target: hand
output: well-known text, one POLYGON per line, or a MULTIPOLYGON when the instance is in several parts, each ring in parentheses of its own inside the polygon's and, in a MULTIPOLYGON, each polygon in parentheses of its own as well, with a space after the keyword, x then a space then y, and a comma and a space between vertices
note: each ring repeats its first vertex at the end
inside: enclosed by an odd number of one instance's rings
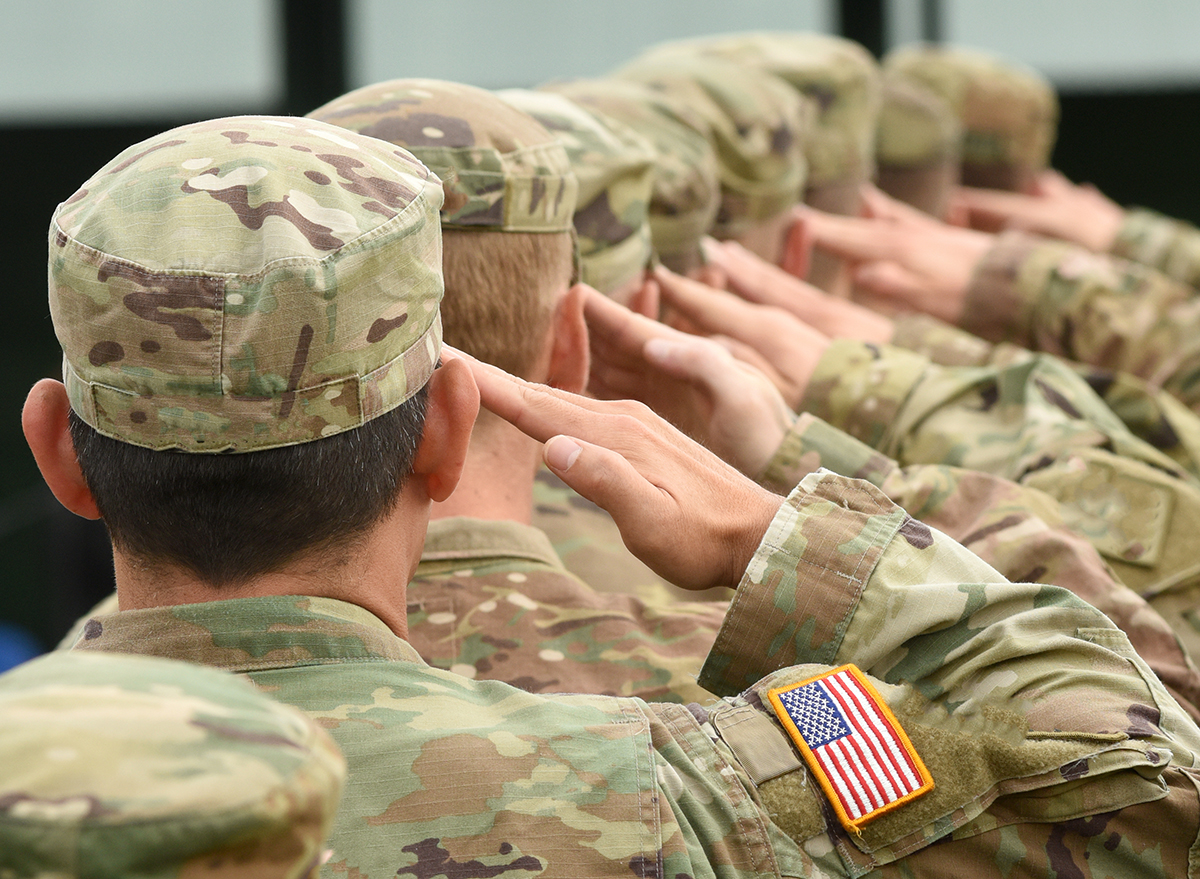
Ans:
POLYGON ((786 309, 829 338, 847 338, 871 342, 885 343, 890 341, 894 332, 893 322, 888 318, 854 302, 829 295, 781 268, 762 259, 734 241, 720 242, 707 238, 704 243, 708 260, 722 270, 727 279, 728 288, 749 301, 786 309))
POLYGON ((799 407, 816 366, 829 344, 828 338, 789 312, 777 307, 748 302, 729 292, 716 289, 673 273, 661 267, 654 271, 663 303, 679 314, 688 327, 700 333, 727 338, 726 346, 735 356, 756 366, 768 365, 767 373, 777 385, 787 404, 794 410, 799 407))
POLYGON ((632 401, 597 401, 523 381, 496 368, 444 348, 444 357, 463 356, 475 376, 483 405, 537 441, 545 442, 545 463, 572 489, 610 512, 628 548, 659 575, 680 586, 699 590, 717 586, 736 587, 781 503, 781 499, 750 481, 710 452, 688 439, 643 405, 632 401))
POLYGON ((863 197, 868 216, 856 218, 832 215, 805 208, 801 215, 816 246, 856 263, 854 282, 869 304, 882 310, 899 308, 924 312, 951 323, 957 323, 962 315, 966 293, 976 265, 993 245, 995 237, 979 231, 950 226, 868 188, 863 197))
POLYGON ((955 206, 965 210, 973 227, 994 231, 1018 229, 1078 244, 1097 252, 1107 252, 1112 248, 1124 218, 1124 210, 1091 184, 1075 185, 1058 171, 1046 170, 1036 180, 1030 194, 961 187, 955 195, 955 206))
POLYGON ((592 353, 590 392, 604 399, 638 399, 752 479, 762 473, 796 419, 773 382, 760 371, 736 359, 727 348, 710 339, 684 333, 628 310, 593 290, 584 302, 592 353))

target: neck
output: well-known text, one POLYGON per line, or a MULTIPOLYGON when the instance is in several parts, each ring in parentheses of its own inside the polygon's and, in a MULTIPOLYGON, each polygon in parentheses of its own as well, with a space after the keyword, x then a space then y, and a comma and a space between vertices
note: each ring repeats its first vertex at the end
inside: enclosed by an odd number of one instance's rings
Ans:
POLYGON ((433 505, 431 519, 441 519, 456 516, 465 516, 481 519, 511 521, 528 524, 532 521, 533 485, 541 446, 506 423, 491 415, 486 421, 481 417, 472 436, 462 476, 453 494, 445 501, 433 505))
POLYGON ((397 636, 407 639, 406 588, 420 558, 428 517, 428 500, 422 502, 410 479, 395 507, 367 533, 327 549, 297 558, 279 570, 268 572, 241 583, 213 587, 187 568, 143 560, 114 548, 114 567, 120 609, 127 610, 180 605, 237 598, 279 595, 301 595, 333 598, 353 603, 377 615, 397 636))

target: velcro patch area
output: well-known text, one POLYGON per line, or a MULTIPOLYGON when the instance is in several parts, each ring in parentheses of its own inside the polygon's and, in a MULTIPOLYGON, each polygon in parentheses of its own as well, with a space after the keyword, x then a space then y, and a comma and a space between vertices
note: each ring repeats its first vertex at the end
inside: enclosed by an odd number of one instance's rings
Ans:
POLYGON ((854 832, 869 821, 933 789, 934 781, 897 719, 875 688, 855 665, 845 665, 794 685, 768 690, 768 697, 777 716, 830 800, 843 826, 854 832))

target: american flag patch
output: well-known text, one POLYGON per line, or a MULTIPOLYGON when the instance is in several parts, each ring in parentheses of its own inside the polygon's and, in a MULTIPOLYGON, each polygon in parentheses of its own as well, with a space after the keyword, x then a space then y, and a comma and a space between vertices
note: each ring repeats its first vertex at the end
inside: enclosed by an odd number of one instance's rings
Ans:
POLYGON ((895 716, 874 687, 854 665, 846 665, 798 684, 770 690, 767 694, 783 726, 794 741, 847 829, 857 832, 860 826, 933 788, 933 780, 895 716))

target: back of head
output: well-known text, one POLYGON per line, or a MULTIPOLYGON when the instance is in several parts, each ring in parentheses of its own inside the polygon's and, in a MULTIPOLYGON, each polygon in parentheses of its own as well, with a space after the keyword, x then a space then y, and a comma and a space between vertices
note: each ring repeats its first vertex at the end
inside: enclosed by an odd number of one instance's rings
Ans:
POLYGON ((1048 80, 1030 68, 988 53, 956 47, 919 45, 897 48, 884 59, 884 68, 899 78, 913 80, 940 95, 963 126, 962 179, 968 185, 1022 191, 1036 174, 1048 166, 1056 135, 1059 111, 1056 93, 1048 80))
POLYGON ((648 57, 634 60, 617 71, 616 76, 637 81, 688 104, 701 118, 718 159, 722 191, 721 205, 711 232, 719 238, 733 238, 793 207, 801 198, 808 175, 804 147, 811 124, 811 105, 793 88, 769 72, 700 53, 655 54, 652 48, 648 57))
POLYGON ((251 876, 269 879, 315 877, 345 780, 345 763, 329 736, 301 713, 266 697, 247 683, 224 672, 161 659, 102 653, 60 652, 35 660, 0 677, 0 875, 20 877, 47 876, 87 879, 150 879, 251 876))
POLYGON ((857 213, 860 185, 872 177, 875 127, 880 101, 879 65, 862 46, 844 38, 808 32, 747 32, 703 37, 662 44, 653 53, 701 52, 762 69, 782 78, 815 103, 816 112, 810 135, 806 140, 808 175, 805 200, 814 206, 840 213, 857 213))
POLYGON ((658 258, 675 271, 686 271, 703 263, 701 240, 711 226, 719 207, 720 188, 716 155, 707 138, 701 132, 705 125, 686 104, 635 82, 615 79, 589 79, 545 84, 538 89, 560 94, 606 121, 613 120, 632 129, 650 144, 655 154, 649 217, 653 247, 658 258))
POLYGON ((961 124, 940 96, 915 81, 902 79, 886 73, 883 80, 883 99, 876 135, 877 185, 885 192, 936 217, 945 218, 952 193, 959 180, 962 133, 961 124))
POLYGON ((608 295, 641 277, 650 262, 652 253, 649 213, 655 155, 650 144, 629 127, 611 118, 602 119, 561 95, 542 91, 510 89, 497 92, 498 96, 537 120, 563 145, 579 183, 579 197, 573 220, 579 251, 581 281, 608 295))
POLYGON ((401 79, 375 84, 352 91, 311 112, 308 116, 400 146, 410 151, 441 178, 446 192, 441 217, 444 239, 445 298, 442 307, 446 341, 482 359, 519 374, 526 372, 543 346, 555 295, 567 287, 572 269, 571 228, 579 188, 563 146, 536 120, 483 89, 457 83, 425 79, 401 79))
POLYGON ((438 221, 442 189, 436 177, 404 150, 309 119, 243 117, 202 122, 166 132, 123 151, 56 210, 50 229, 50 309, 64 355, 63 372, 74 416, 71 429, 82 468, 116 544, 144 558, 186 565, 214 584, 247 578, 341 534, 354 534, 389 510, 410 467, 424 417, 419 392, 432 373, 440 347, 441 254, 438 221), (353 475, 365 466, 373 472, 366 485, 353 475))

